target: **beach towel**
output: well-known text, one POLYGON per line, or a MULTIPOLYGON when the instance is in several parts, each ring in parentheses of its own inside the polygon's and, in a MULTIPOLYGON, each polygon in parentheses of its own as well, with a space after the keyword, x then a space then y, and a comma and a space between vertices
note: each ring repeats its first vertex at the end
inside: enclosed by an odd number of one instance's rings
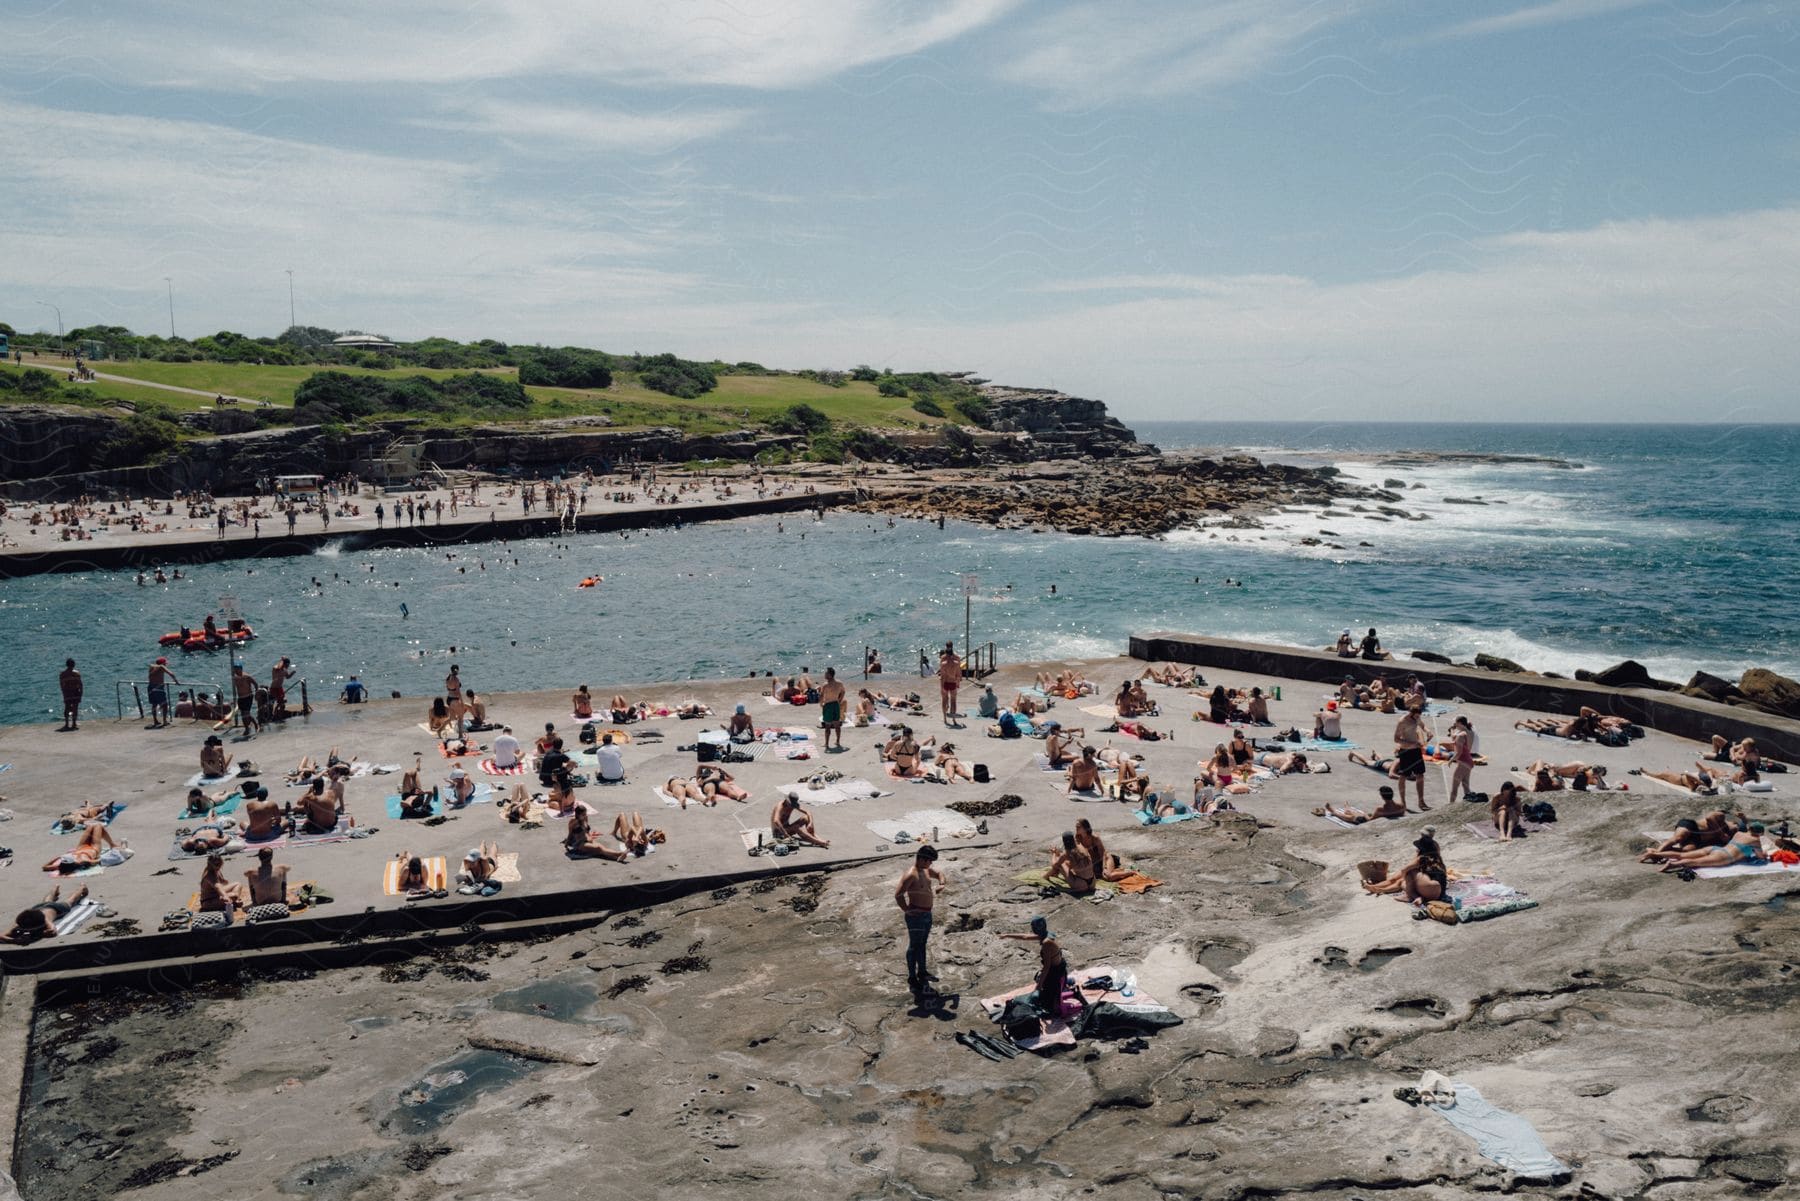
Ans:
POLYGON ((1104 801, 1112 799, 1101 789, 1083 789, 1068 791, 1066 786, 1053 785, 1049 786, 1051 792, 1059 798, 1071 801, 1083 802, 1088 801, 1104 801))
POLYGON ((1328 812, 1321 817, 1328 822, 1343 829, 1354 830, 1359 829, 1361 825, 1369 823, 1354 823, 1346 821, 1328 812))
MULTIPOLYGON (((237 811, 244 799, 240 792, 233 792, 221 801, 213 805, 210 810, 210 816, 215 818, 229 816, 237 811)), ((178 820, 206 820, 208 813, 193 813, 188 811, 184 802, 177 816, 178 820)))
MULTIPOLYGON (((402 799, 399 795, 390 795, 386 800, 386 814, 389 819, 400 820, 420 816, 416 814, 409 815, 404 811, 402 799)), ((442 797, 431 799, 429 816, 438 816, 444 812, 445 806, 442 797)))
POLYGON ((1271 750, 1281 753, 1299 752, 1306 754, 1316 754, 1328 751, 1342 751, 1363 750, 1362 745, 1350 740, 1322 740, 1308 737, 1298 741, 1274 741, 1264 742, 1259 740, 1254 744, 1258 750, 1271 750))
MULTIPOLYGON (((92 822, 85 822, 78 825, 74 824, 65 825, 60 817, 50 828, 50 833, 54 835, 69 834, 92 822)), ((111 807, 111 812, 101 819, 97 819, 101 824, 110 826, 111 822, 115 818, 129 806, 125 803, 115 801, 111 807)))
POLYGON ((73 933, 98 913, 100 906, 99 902, 90 896, 71 907, 70 911, 54 924, 56 937, 64 937, 73 933))
POLYGON ((827 783, 815 790, 805 781, 775 789, 777 796, 784 796, 790 790, 798 792, 803 805, 827 805, 862 799, 869 799, 893 795, 892 790, 880 789, 866 780, 858 778, 850 778, 827 783))
POLYGON ((1161 886, 1164 882, 1154 878, 1134 869, 1130 869, 1121 878, 1110 882, 1123 894, 1141 894, 1153 887, 1161 886))
POLYGON ((1132 811, 1134 817, 1140 826, 1157 826, 1174 824, 1206 816, 1191 808, 1185 812, 1155 817, 1140 807, 1132 811))
POLYGON ((498 855, 496 867, 491 878, 495 883, 519 883, 522 879, 518 864, 519 856, 517 852, 503 852, 498 855))
POLYGON ((971 838, 976 836, 976 824, 969 817, 949 809, 933 808, 912 811, 897 819, 866 822, 865 827, 885 841, 893 842, 901 832, 907 833, 913 842, 930 842, 934 827, 938 830, 940 839, 959 838, 971 838))
POLYGON ((653 789, 654 794, 666 805, 680 807, 682 803, 679 799, 666 792, 662 786, 658 786, 653 789))
POLYGON ((448 759, 456 759, 479 754, 482 748, 471 739, 464 742, 465 749, 459 752, 450 750, 448 745, 440 742, 438 747, 441 757, 448 759))
POLYGON ((485 804, 493 802, 495 798, 495 787, 484 783, 476 783, 469 799, 460 805, 453 803, 447 791, 443 797, 444 803, 449 810, 465 809, 478 804, 485 804))
POLYGON ((1472 1138, 1483 1156, 1522 1177, 1537 1180, 1550 1180, 1568 1176, 1571 1170, 1552 1155, 1531 1123, 1524 1118, 1492 1105, 1472 1085, 1457 1080, 1454 1084, 1456 1101, 1452 1106, 1425 1105, 1455 1128, 1472 1138))
POLYGON ((1095 704, 1091 705, 1078 706, 1081 712, 1094 716, 1111 720, 1115 720, 1119 716, 1116 706, 1108 704, 1095 704))
MULTIPOLYGON (((441 856, 422 858, 428 890, 444 889, 449 887, 449 875, 446 857, 441 856)), ((400 876, 406 861, 398 858, 389 859, 384 869, 383 890, 386 896, 401 896, 402 892, 399 886, 400 876)))
POLYGON ((584 717, 576 715, 572 712, 567 720, 582 725, 594 724, 598 722, 611 720, 610 710, 584 717))
POLYGON ((1488 919, 1510 913, 1537 907, 1538 901, 1490 876, 1473 876, 1452 880, 1445 892, 1445 897, 1457 910, 1459 921, 1466 923, 1488 919))
POLYGON ((1044 772, 1060 774, 1066 773, 1068 764, 1060 766, 1052 766, 1048 754, 1038 754, 1033 757, 1033 762, 1037 769, 1044 772))
MULTIPOLYGON (((242 849, 280 848, 297 849, 309 846, 322 845, 349 841, 352 836, 347 817, 340 817, 338 824, 332 831, 320 834, 309 834, 297 833, 293 835, 279 834, 273 838, 258 840, 242 840, 242 849)), ((194 856, 171 856, 184 858, 194 856)))
MULTIPOLYGON (((1464 828, 1477 837, 1486 840, 1499 840, 1500 832, 1492 820, 1480 822, 1469 822, 1464 824, 1464 828)), ((1548 825, 1520 820, 1517 826, 1528 834, 1534 834, 1551 829, 1548 825)))
MULTIPOLYGON (((1138 1012, 1168 1014, 1167 1009, 1151 997, 1135 991, 1130 997, 1117 990, 1117 984, 1126 975, 1111 965, 1099 964, 1070 973, 1070 989, 1079 989, 1082 998, 1090 1007, 1106 1004, 1126 1013, 1138 1012), (1103 977, 1116 986, 1112 988, 1091 987, 1089 983, 1103 977)), ((1065 1008, 1063 1015, 1045 1020, 1042 1035, 1013 1041, 1023 1049, 1037 1051, 1056 1046, 1075 1046, 1076 1035, 1067 1018, 1074 1015, 1065 1008)), ((990 1019, 999 1020, 1010 1000, 1035 992, 1035 986, 1030 985, 983 999, 979 1003, 990 1019)), ((1162 1019, 1157 1024, 1175 1024, 1172 1020, 1162 1019)))
POLYGON ((105 867, 97 863, 92 865, 72 871, 65 872, 52 869, 46 870, 44 874, 59 879, 84 878, 103 874, 105 867))
MULTIPOLYGON (((1519 790, 1522 798, 1547 797, 1563 794, 1577 796, 1582 795, 1569 786, 1568 780, 1564 778, 1564 788, 1550 793, 1537 793, 1530 791, 1530 786, 1535 785, 1535 776, 1525 771, 1511 771, 1510 775, 1523 786, 1519 790)), ((1615 792, 1628 791, 1627 785, 1623 782, 1609 784, 1603 788, 1591 787, 1586 791, 1595 792, 1615 792)), ((1446 766, 1446 780, 1448 777, 1448 770, 1446 766)))
POLYGON ((1800 872, 1800 867, 1769 862, 1753 865, 1740 863, 1727 866, 1713 867, 1704 867, 1692 869, 1699 878, 1721 878, 1725 877, 1791 873, 1800 872))
POLYGON ((195 859, 204 859, 213 854, 228 856, 237 854, 246 849, 247 845, 234 831, 230 831, 231 839, 225 846, 214 850, 191 853, 182 849, 179 837, 172 844, 168 859, 172 861, 195 859))
POLYGON ((1039 888, 1047 888, 1072 896, 1079 895, 1088 899, 1093 899, 1105 894, 1111 894, 1119 891, 1118 885, 1103 879, 1095 879, 1095 892, 1091 894, 1074 894, 1066 884, 1047 878, 1046 869, 1038 868, 1019 873, 1011 877, 1015 882, 1039 888))
POLYGON ((508 768, 501 768, 497 766, 492 758, 481 760, 478 766, 481 771, 491 776, 519 776, 526 774, 526 763, 523 758, 508 768))
POLYGON ((197 773, 186 781, 185 786, 189 788, 200 787, 204 788, 237 777, 240 769, 234 764, 221 776, 208 776, 203 773, 197 773))

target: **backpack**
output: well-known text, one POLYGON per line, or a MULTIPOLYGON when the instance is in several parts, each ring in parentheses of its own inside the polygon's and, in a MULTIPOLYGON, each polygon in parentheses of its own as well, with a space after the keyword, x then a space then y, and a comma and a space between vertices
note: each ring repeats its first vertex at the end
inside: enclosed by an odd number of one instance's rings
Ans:
POLYGON ((598 741, 595 724, 589 723, 581 726, 578 736, 579 742, 583 745, 593 745, 598 741))
POLYGON ((977 763, 972 767, 973 782, 977 784, 984 784, 989 783, 991 779, 988 765, 977 763))
POLYGON ((1488 804, 1491 798, 1488 793, 1470 791, 1465 793, 1464 800, 1468 802, 1482 804, 1488 804))
POLYGON ((1628 745, 1630 740, 1628 735, 1624 730, 1608 729, 1600 732, 1595 739, 1598 744, 1609 747, 1624 747, 1628 745))
POLYGON ((1004 739, 1010 739, 1022 737, 1016 720, 1011 713, 1005 713, 999 719, 998 724, 1000 737, 1004 739))
POLYGON ((721 748, 720 744, 708 741, 703 741, 694 745, 698 763, 716 762, 720 758, 721 748))
POLYGON ((1528 803, 1522 807, 1521 813, 1525 820, 1539 824, 1549 824, 1557 821, 1557 811, 1549 801, 1537 801, 1528 803))

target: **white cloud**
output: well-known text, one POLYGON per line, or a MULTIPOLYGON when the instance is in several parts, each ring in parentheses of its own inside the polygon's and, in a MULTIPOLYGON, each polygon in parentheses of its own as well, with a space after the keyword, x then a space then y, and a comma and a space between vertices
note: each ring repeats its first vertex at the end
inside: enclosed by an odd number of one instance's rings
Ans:
POLYGON ((177 0, 143 8, 67 0, 36 19, 13 17, 0 44, 0 64, 20 73, 60 75, 86 71, 120 82, 246 91, 286 90, 296 83, 431 84, 558 76, 657 85, 709 84, 768 89, 802 87, 853 68, 926 50, 991 22, 1019 0, 616 0, 427 0, 407 5, 219 5, 208 0, 177 0))
MULTIPOLYGON (((1352 0, 1329 5, 1316 0, 1199 0, 1171 7, 1146 0, 1092 0, 1040 17, 1019 36, 1020 53, 1000 69, 1004 78, 1045 91, 1071 105, 1102 102, 1124 96, 1166 96, 1222 87, 1257 75, 1328 27, 1353 19, 1368 5, 1352 0)), ((1338 50, 1336 70, 1343 70, 1342 50, 1338 50)))
POLYGON ((1548 0, 1542 3, 1499 14, 1474 19, 1454 25, 1431 35, 1433 39, 1465 37, 1511 32, 1579 20, 1648 4, 1652 0, 1548 0))
POLYGON ((661 112, 637 113, 613 109, 527 103, 477 98, 460 105, 451 115, 414 118, 407 123, 419 126, 482 134, 527 152, 560 153, 572 145, 593 150, 613 150, 646 153, 671 153, 691 143, 729 131, 741 124, 747 114, 736 110, 675 108, 661 112))

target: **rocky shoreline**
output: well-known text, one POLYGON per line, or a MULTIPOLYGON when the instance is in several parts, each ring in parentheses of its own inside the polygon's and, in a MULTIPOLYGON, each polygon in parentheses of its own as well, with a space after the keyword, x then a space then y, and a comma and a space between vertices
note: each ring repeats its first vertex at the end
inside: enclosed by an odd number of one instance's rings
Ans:
POLYGON ((913 484, 879 489, 854 507, 858 511, 900 517, 961 520, 1007 529, 1055 530, 1078 535, 1154 537, 1232 515, 1252 529, 1256 516, 1295 506, 1329 506, 1338 501, 1365 502, 1380 513, 1404 520, 1416 516, 1394 506, 1400 494, 1347 482, 1332 468, 1267 463, 1247 455, 1212 457, 1181 453, 1154 454, 1098 463, 1084 460, 1053 461, 1002 471, 970 469, 951 474, 938 472, 913 484))

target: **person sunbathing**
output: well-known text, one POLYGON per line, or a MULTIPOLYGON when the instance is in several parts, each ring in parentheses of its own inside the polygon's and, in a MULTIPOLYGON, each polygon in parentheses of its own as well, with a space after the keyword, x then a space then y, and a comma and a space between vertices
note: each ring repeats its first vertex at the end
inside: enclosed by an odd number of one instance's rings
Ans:
POLYGON ((817 847, 828 848, 830 843, 816 835, 812 815, 800 805, 798 793, 789 790, 771 811, 771 827, 776 837, 781 839, 792 838, 817 847))
POLYGON ((1030 717, 1042 711, 1043 707, 1031 696, 1020 691, 1016 696, 1012 705, 1014 712, 1030 717))
POLYGON ((576 800, 573 789, 564 778, 559 776, 548 785, 544 800, 549 816, 560 818, 567 817, 576 812, 585 812, 585 808, 576 800))
POLYGON ((198 885, 199 906, 200 912, 228 912, 246 904, 248 895, 245 886, 226 880, 224 873, 225 860, 222 855, 215 853, 209 855, 198 885))
POLYGON ((534 802, 526 787, 522 784, 515 784, 510 794, 501 805, 507 822, 516 824, 527 820, 534 802))
POLYGON ((1726 843, 1738 829, 1748 827, 1748 819, 1740 813, 1735 822, 1721 810, 1714 810, 1697 819, 1683 819, 1678 821, 1671 837, 1658 846, 1646 850, 1639 858, 1640 863, 1661 863, 1669 853, 1720 847, 1726 843))
POLYGON ((1121 757, 1116 764, 1115 792, 1119 800, 1124 801, 1134 797, 1142 797, 1149 789, 1150 781, 1148 775, 1138 769, 1137 762, 1128 757, 1121 757))
POLYGON ((1229 696, 1224 686, 1220 684, 1214 687, 1208 696, 1207 720, 1217 724, 1227 724, 1231 718, 1231 705, 1229 696))
POLYGON ((635 811, 628 817, 622 812, 614 817, 613 835, 631 856, 641 857, 649 853, 656 846, 666 842, 666 833, 660 829, 646 829, 640 813, 635 811))
POLYGON ((1673 784, 1699 795, 1715 795, 1720 789, 1721 779, 1702 764, 1696 763, 1694 772, 1657 771, 1646 771, 1636 768, 1630 769, 1630 774, 1639 775, 1673 784))
POLYGON ((217 735, 208 735, 199 753, 199 764, 203 776, 216 779, 227 774, 232 762, 232 757, 226 754, 222 741, 217 735))
POLYGON ((490 728, 485 701, 472 689, 466 689, 464 696, 464 706, 468 719, 467 730, 485 730, 490 728))
POLYGON ((1382 881, 1364 882, 1363 887, 1369 892, 1382 895, 1400 893, 1409 904, 1419 907, 1430 901, 1443 899, 1448 883, 1448 874, 1432 827, 1425 827, 1420 836, 1414 843, 1416 853, 1414 859, 1382 881))
POLYGON ((1375 771, 1392 776, 1392 770, 1397 761, 1397 756, 1379 756, 1372 759, 1365 757, 1358 752, 1352 751, 1347 754, 1348 763, 1363 766, 1375 771))
POLYGON ((1065 796, 1076 792, 1097 793, 1101 791, 1101 770, 1095 748, 1091 746, 1083 746, 1080 759, 1072 761, 1067 770, 1065 796))
POLYGON ((1499 841, 1511 841, 1521 822, 1522 803, 1517 786, 1509 780, 1502 783, 1489 802, 1490 818, 1499 836, 1499 841))
MULTIPOLYGON (((1109 745, 1098 749, 1096 757, 1102 766, 1116 772, 1121 761, 1129 759, 1140 764, 1143 759, 1142 755, 1125 752, 1116 747, 1109 745)), ((1084 731, 1077 731, 1084 734, 1084 731)))
POLYGON ((708 793, 695 778, 687 777, 671 776, 665 782, 663 790, 667 796, 676 800, 682 809, 686 808, 689 800, 709 806, 716 805, 716 797, 708 793))
POLYGON ((1661 871, 1668 872, 1707 867, 1760 866, 1769 862, 1763 847, 1764 824, 1754 822, 1737 831, 1726 843, 1718 847, 1668 852, 1663 855, 1661 871))
POLYGON ((945 743, 938 753, 935 760, 937 776, 942 782, 952 783, 959 779, 973 781, 973 770, 955 754, 954 743, 945 743))
POLYGON ((742 802, 749 800, 749 792, 736 782, 734 776, 723 768, 713 764, 703 764, 698 767, 695 779, 704 794, 715 801, 720 797, 742 802))
POLYGON ((326 790, 324 778, 315 778, 312 786, 303 795, 300 806, 303 816, 302 831, 313 834, 323 834, 335 830, 341 815, 332 797, 326 790))
POLYGON ((105 825, 95 822, 87 825, 71 850, 54 858, 44 865, 43 871, 69 874, 96 865, 104 852, 119 845, 105 825))
POLYGON ((499 855, 497 844, 484 841, 465 855, 458 873, 458 892, 467 895, 491 896, 501 890, 500 884, 492 879, 498 867, 499 855))
POLYGON ((465 806, 473 800, 477 787, 472 777, 459 766, 452 768, 445 782, 448 792, 446 799, 448 806, 460 808, 465 806))
POLYGON ((1189 813, 1191 811, 1210 812, 1210 809, 1199 809, 1196 801, 1196 809, 1192 810, 1185 804, 1155 792, 1147 792, 1137 810, 1146 816, 1146 824, 1155 824, 1165 818, 1189 813))
POLYGON ((689 720, 712 716, 712 711, 709 706, 694 700, 689 700, 678 705, 674 710, 675 714, 679 719, 689 720))
POLYGON ((1245 720, 1252 724, 1263 725, 1271 724, 1268 709, 1268 699, 1263 694, 1260 687, 1252 687, 1245 708, 1246 715, 1245 720))
POLYGON ((1083 896, 1094 893, 1097 870, 1093 860, 1077 841, 1074 832, 1064 832, 1060 849, 1053 851, 1050 864, 1045 873, 1045 879, 1062 884, 1072 895, 1083 896))
POLYGON ((623 848, 607 846, 603 839, 591 830, 586 810, 577 808, 571 817, 563 840, 566 853, 572 857, 595 857, 623 863, 629 856, 623 848))
POLYGON ((442 696, 436 696, 433 700, 424 724, 434 736, 447 743, 453 738, 459 737, 461 733, 442 696))
POLYGON ((639 707, 633 705, 622 695, 615 695, 610 702, 610 708, 613 722, 620 724, 628 724, 640 720, 642 716, 639 707))
POLYGON ((1274 772, 1278 775, 1320 773, 1329 771, 1329 763, 1312 764, 1303 753, 1293 752, 1259 751, 1255 753, 1254 765, 1274 772))
POLYGON ((1159 714, 1158 705, 1147 696, 1140 679, 1127 682, 1129 696, 1135 715, 1155 716, 1159 714))
POLYGON ((33 907, 20 911, 10 929, 0 936, 0 941, 16 945, 28 945, 56 935, 56 925, 87 897, 89 890, 84 885, 66 901, 60 900, 60 884, 53 887, 44 900, 33 907))
POLYGON ((572 713, 578 719, 587 719, 593 717, 593 699, 586 684, 579 687, 572 697, 572 713))
POLYGON ((1370 811, 1362 811, 1350 806, 1337 806, 1329 803, 1311 811, 1317 816, 1329 816, 1348 824, 1357 825, 1377 819, 1394 819, 1404 816, 1407 812, 1404 801, 1396 797, 1393 788, 1383 784, 1378 790, 1380 804, 1370 811))
POLYGON ((114 803, 108 802, 104 804, 96 803, 81 807, 61 815, 53 825, 53 832, 60 834, 71 833, 92 823, 97 822, 104 824, 109 822, 114 812, 114 803))
POLYGON ((1074 761, 1077 756, 1075 748, 1076 740, 1073 733, 1059 728, 1051 731, 1046 739, 1046 753, 1049 767, 1055 769, 1063 768, 1074 761))
POLYGON ((308 785, 319 773, 320 769, 318 764, 311 756, 303 755, 295 768, 286 773, 286 781, 291 785, 308 785))
POLYGON ((747 743, 755 740, 753 720, 747 712, 746 706, 739 704, 729 720, 726 732, 729 739, 737 743, 747 743))
POLYGON ((1534 773, 1532 785, 1532 792, 1537 793, 1560 791, 1564 788, 1560 777, 1547 770, 1540 770, 1534 773))
POLYGON ((1538 734, 1554 735, 1575 740, 1587 739, 1598 734, 1601 728, 1601 718, 1597 710, 1583 706, 1575 717, 1566 719, 1552 718, 1527 719, 1515 722, 1515 729, 1538 734))
POLYGON ((221 821, 204 824, 194 829, 179 842, 181 849, 190 854, 200 854, 220 851, 230 846, 234 840, 235 822, 226 819, 221 821))
POLYGON ((872 724, 875 714, 875 698, 868 688, 858 689, 856 706, 854 716, 855 724, 859 727, 865 727, 872 724))
POLYGON ((429 875, 422 857, 401 851, 395 857, 403 861, 397 877, 397 891, 406 895, 410 899, 423 899, 431 895, 431 888, 429 875))
POLYGON ((404 772, 398 789, 402 817, 431 817, 432 801, 436 799, 436 789, 424 790, 422 783, 422 770, 419 758, 416 754, 413 768, 404 772))
POLYGON ((1033 1007, 1046 1018, 1060 1019, 1063 1013, 1062 1004, 1065 992, 1072 992, 1077 1003, 1085 1009, 1086 1002, 1079 988, 1068 989, 1069 973, 1065 955, 1057 941, 1050 932, 1045 917, 1037 916, 1032 919, 1029 933, 1008 933, 999 935, 1003 939, 1038 943, 1040 958, 1040 967, 1034 978, 1035 990, 1032 999, 1033 1007))
POLYGON ((1114 725, 1118 731, 1137 738, 1143 741, 1161 741, 1171 738, 1173 734, 1158 731, 1136 720, 1121 720, 1114 725))

